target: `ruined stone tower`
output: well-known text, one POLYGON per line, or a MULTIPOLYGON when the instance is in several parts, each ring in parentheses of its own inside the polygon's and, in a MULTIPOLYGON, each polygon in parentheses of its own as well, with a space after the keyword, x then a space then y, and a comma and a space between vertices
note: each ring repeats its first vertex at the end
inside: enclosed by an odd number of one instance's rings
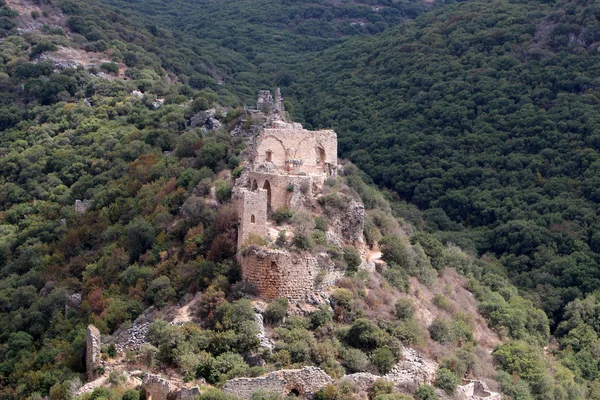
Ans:
POLYGON ((281 94, 280 88, 278 87, 275 92, 275 96, 274 98, 269 90, 261 90, 258 96, 256 109, 261 112, 268 114, 275 113, 280 113, 285 111, 281 94))
MULTIPOLYGON (((320 192, 326 179, 337 175, 337 136, 333 130, 308 131, 299 124, 275 120, 265 127, 254 141, 247 171, 236 187, 235 193, 240 221, 238 237, 238 255, 244 279, 256 286, 260 295, 266 298, 286 297, 292 300, 299 300, 314 291, 316 277, 319 271, 318 261, 311 254, 299 252, 291 253, 287 250, 272 245, 278 232, 269 216, 278 210, 288 208, 293 210, 314 208, 314 196, 320 192)), ((261 91, 257 103, 259 110, 283 111, 283 103, 278 89, 274 102, 269 91, 261 91)))

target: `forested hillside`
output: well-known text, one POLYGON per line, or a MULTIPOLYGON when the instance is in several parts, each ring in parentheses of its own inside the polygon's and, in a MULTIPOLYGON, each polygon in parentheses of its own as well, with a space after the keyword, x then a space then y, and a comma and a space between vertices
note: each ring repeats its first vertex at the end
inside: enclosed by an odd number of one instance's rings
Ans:
MULTIPOLYGON (((415 262, 394 235, 381 243, 390 268, 384 276, 396 290, 406 291, 410 274, 428 283, 450 265, 467 277, 481 314, 505 342, 494 351, 501 390, 516 399, 599 399, 600 237, 599 227, 600 139, 600 4, 582 0, 539 1, 473 0, 458 3, 285 1, 56 1, 0 0, 0 399, 70 398, 64 393, 83 375, 84 326, 92 322, 106 334, 128 325, 148 306, 164 307, 202 290, 210 325, 198 332, 156 326, 153 339, 161 366, 180 370, 189 379, 206 376, 216 384, 228 377, 257 374, 232 354, 256 345, 247 329, 248 305, 234 257, 237 218, 228 202, 244 144, 228 131, 244 125, 239 107, 254 101, 257 90, 280 84, 294 118, 309 126, 336 129, 341 152, 367 173, 352 169, 330 190, 346 190, 364 202, 369 218, 365 235, 377 242, 390 226, 390 208, 409 232, 420 257, 415 262), (103 62, 58 65, 57 56, 71 50, 103 62), (207 130, 195 125, 213 105, 222 129, 207 130), (74 212, 76 199, 92 201, 87 213, 74 212), (83 298, 77 309, 64 300, 76 292, 83 298), (205 359, 181 357, 192 345, 205 359), (235 366, 218 372, 216 360, 235 366), (371 180, 385 190, 385 198, 371 186, 371 180), (542 353, 551 333, 558 339, 542 353), (474 254, 467 256, 450 243, 474 254), (241 319, 230 319, 235 309, 241 319)), ((411 315, 359 326, 377 338, 366 347, 346 336, 352 320, 372 312, 367 300, 369 277, 348 274, 337 314, 319 313, 278 327, 282 341, 269 366, 321 365, 332 375, 375 367, 376 346, 414 345, 420 337, 467 348, 440 359, 449 389, 475 367, 471 320, 456 313, 435 333, 419 330, 411 315)), ((384 358, 396 360, 399 352, 388 349, 384 358)))
POLYGON ((599 120, 598 73, 600 69, 600 5, 590 1, 526 2, 504 1, 481 2, 471 1, 426 14, 415 21, 373 37, 359 39, 322 53, 303 66, 299 81, 285 90, 298 98, 297 114, 314 126, 334 126, 340 133, 341 153, 350 157, 378 183, 396 192, 401 197, 425 210, 427 229, 440 232, 439 237, 477 252, 498 255, 517 285, 530 290, 529 294, 557 324, 563 319, 563 308, 569 301, 600 289, 598 216, 599 120))

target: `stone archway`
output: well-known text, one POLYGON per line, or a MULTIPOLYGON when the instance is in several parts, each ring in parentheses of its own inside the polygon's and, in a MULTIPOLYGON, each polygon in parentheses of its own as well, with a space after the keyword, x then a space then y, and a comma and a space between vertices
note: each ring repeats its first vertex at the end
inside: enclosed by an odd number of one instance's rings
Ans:
POLYGON ((326 158, 326 154, 324 148, 319 145, 316 147, 315 148, 315 153, 317 161, 318 164, 321 165, 325 162, 326 158))
POLYGON ((265 180, 263 187, 267 192, 267 212, 271 212, 272 211, 271 206, 271 186, 269 181, 267 180, 265 180))

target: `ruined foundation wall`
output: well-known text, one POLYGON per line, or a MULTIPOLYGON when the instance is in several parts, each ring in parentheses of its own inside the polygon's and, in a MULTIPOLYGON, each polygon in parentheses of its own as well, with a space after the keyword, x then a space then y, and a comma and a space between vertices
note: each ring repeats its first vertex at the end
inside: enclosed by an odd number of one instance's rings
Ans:
POLYGON ((260 389, 280 394, 286 396, 291 393, 297 394, 303 399, 312 399, 317 390, 333 382, 332 378, 327 375, 324 371, 316 367, 305 367, 305 368, 293 370, 281 370, 270 373, 264 377, 254 378, 240 378, 227 381, 223 388, 225 392, 233 394, 243 399, 251 399, 252 394, 256 391, 260 389))
POLYGON ((318 262, 312 255, 305 253, 292 253, 282 250, 271 250, 263 248, 250 250, 241 257, 242 278, 255 286, 262 297, 269 299, 285 297, 291 300, 300 300, 315 290, 315 280, 319 270, 318 262))

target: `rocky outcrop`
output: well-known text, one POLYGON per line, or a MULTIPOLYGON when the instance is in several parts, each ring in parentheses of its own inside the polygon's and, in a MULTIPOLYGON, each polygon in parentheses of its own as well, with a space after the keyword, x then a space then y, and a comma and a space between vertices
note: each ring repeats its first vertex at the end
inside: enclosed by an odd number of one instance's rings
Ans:
POLYGON ((143 377, 141 387, 146 392, 146 400, 189 400, 193 399, 201 393, 199 386, 195 386, 190 388, 182 387, 180 382, 173 381, 154 374, 148 374, 143 377))
POLYGON ((93 380, 97 377, 98 373, 98 369, 101 364, 101 343, 100 332, 96 327, 92 325, 88 325, 87 329, 86 342, 86 366, 87 376, 89 381, 93 380))
POLYGON ((406 348, 403 352, 402 360, 392 369, 392 371, 385 375, 384 378, 394 382, 397 388, 408 387, 415 384, 419 385, 424 383, 431 384, 435 379, 436 373, 439 366, 436 362, 423 356, 412 349, 406 348))
POLYGON ((463 380, 464 385, 458 386, 457 391, 463 394, 466 399, 471 400, 502 400, 502 394, 491 391, 485 383, 481 381, 475 380, 463 380))
POLYGON ((256 378, 240 378, 231 380, 226 383, 223 388, 225 392, 233 394, 245 400, 251 399, 253 393, 260 389, 286 396, 290 394, 293 394, 303 399, 312 399, 317 390, 333 382, 332 378, 327 375, 322 369, 315 367, 306 367, 301 369, 287 370, 281 370, 272 372, 265 376, 256 378))

